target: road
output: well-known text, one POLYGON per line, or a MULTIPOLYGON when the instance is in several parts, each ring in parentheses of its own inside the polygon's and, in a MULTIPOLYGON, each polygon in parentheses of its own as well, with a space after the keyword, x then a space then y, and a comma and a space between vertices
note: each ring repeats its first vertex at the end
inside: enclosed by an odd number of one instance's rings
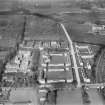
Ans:
POLYGON ((78 70, 78 66, 77 65, 75 53, 72 40, 71 40, 70 36, 67 31, 64 25, 61 23, 61 26, 64 31, 65 34, 67 38, 70 45, 71 54, 73 58, 73 60, 75 71, 78 84, 78 88, 79 87, 81 86, 80 81, 79 73, 78 70))

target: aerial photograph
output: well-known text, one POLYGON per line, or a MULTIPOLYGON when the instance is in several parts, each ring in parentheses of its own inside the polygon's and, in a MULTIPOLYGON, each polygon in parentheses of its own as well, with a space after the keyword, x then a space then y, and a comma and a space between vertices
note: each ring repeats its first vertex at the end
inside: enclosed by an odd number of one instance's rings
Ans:
POLYGON ((0 0, 0 105, 105 105, 105 0, 0 0))

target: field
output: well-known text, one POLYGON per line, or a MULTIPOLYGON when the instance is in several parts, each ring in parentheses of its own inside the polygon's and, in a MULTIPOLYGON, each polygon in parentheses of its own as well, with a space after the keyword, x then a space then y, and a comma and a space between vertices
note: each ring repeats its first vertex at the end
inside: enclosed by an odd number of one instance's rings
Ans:
MULTIPOLYGON (((56 105, 84 105, 82 97, 81 90, 79 89, 77 89, 72 91, 70 90, 58 91, 58 96, 57 100, 58 104, 56 105)), ((89 95, 89 99, 90 101, 89 105, 104 105, 105 103, 101 96, 99 95, 96 89, 91 89, 87 90, 87 91, 89 95)), ((87 103, 86 105, 88 105, 87 103)))
POLYGON ((81 42, 93 44, 96 45, 94 44, 101 45, 105 45, 105 35, 97 35, 87 34, 87 33, 89 30, 89 28, 83 25, 82 25, 74 24, 76 25, 71 25, 70 27, 70 24, 67 28, 69 34, 73 41, 77 42, 81 42))
POLYGON ((15 16, 11 16, 7 15, 9 16, 2 16, 4 15, 0 16, 0 47, 8 47, 6 48, 10 47, 14 47, 16 44, 16 43, 21 41, 22 34, 23 28, 24 19, 23 16, 19 16, 13 15, 15 16))
POLYGON ((4 15, 0 16, 0 37, 6 39, 10 39, 8 38, 13 39, 11 38, 15 39, 20 37, 22 33, 23 25, 24 21, 24 17, 23 16, 19 16, 13 15, 15 16, 11 16, 7 15, 9 16, 2 16, 4 15))
MULTIPOLYGON (((104 13, 100 13, 100 12, 95 13, 95 10, 96 12, 98 8, 96 7, 100 7, 102 3, 102 4, 104 8, 104 3, 105 2, 98 3, 98 0, 94 3, 93 1, 91 6, 89 3, 83 2, 76 3, 68 0, 67 1, 64 5, 64 0, 58 0, 54 1, 44 0, 46 2, 42 2, 42 0, 34 2, 33 0, 29 3, 29 0, 26 0, 28 1, 24 3, 24 0, 20 1, 20 0, 17 2, 16 0, 13 2, 12 0, 6 1, 8 0, 4 0, 0 1, 0 2, 0 6, 1 10, 5 7, 9 9, 7 10, 11 9, 13 10, 19 8, 25 8, 31 10, 31 11, 40 13, 40 12, 44 14, 49 14, 59 20, 63 20, 64 23, 69 33, 69 34, 73 41, 88 43, 97 44, 101 44, 105 45, 105 36, 103 35, 97 35, 87 34, 87 33, 91 27, 88 27, 90 26, 83 24, 86 22, 90 22, 95 23, 102 20, 104 22, 102 22, 104 25, 105 18, 104 20, 105 15, 104 13), (81 13, 79 13, 73 14, 72 13, 67 15, 63 14, 63 12, 74 12, 72 11, 79 12, 81 13), (81 9, 82 5, 88 6, 89 4, 91 8, 91 9, 81 9), (94 8, 95 5, 95 9, 92 10, 92 8, 94 8), (46 3, 47 1, 47 5, 46 3), (81 12, 83 12, 82 14, 81 12), (62 14, 59 14, 60 13, 62 14)), ((44 31, 43 36, 41 31, 41 33, 40 36, 35 36, 39 39, 53 39, 56 37, 56 39, 59 39, 59 35, 55 32, 56 33, 49 32, 51 27, 48 26, 46 29, 42 28, 40 27, 42 31, 48 29, 47 30, 47 32, 44 31), (46 33, 47 33, 45 38, 44 34, 45 32, 46 33), (41 38, 39 37, 41 36, 41 38), (54 36, 55 34, 55 37, 54 36)), ((33 29, 34 29, 33 34, 35 35, 39 33, 39 27, 39 23, 37 27, 35 25, 35 21, 34 23, 34 25, 32 25, 33 29), (35 30, 36 28, 38 29, 38 30, 35 30)), ((27 20, 29 20, 36 21, 36 16, 35 18, 31 17, 28 18, 31 18, 27 20)), ((27 29, 26 34, 27 37, 27 34, 30 34, 30 36, 33 36, 32 33, 30 33, 27 29)), ((47 22, 50 20, 44 19, 46 20, 47 20, 46 25, 44 24, 41 24, 42 27, 45 25, 45 26, 50 22, 47 22)), ((37 21, 41 21, 43 23, 42 21, 43 19, 37 19, 37 21)), ((53 23, 53 25, 52 27, 56 27, 53 23)), ((52 30, 56 31, 55 29, 52 30)), ((50 26, 52 23, 51 21, 51 23, 50 26)), ((59 27, 58 25, 57 27, 59 27)), ((32 31, 31 29, 30 31, 32 31)), ((5 11, 5 8, 4 9, 5 11)), ((29 26, 30 28, 30 25, 29 26)))
POLYGON ((25 102, 30 101, 35 105, 37 105, 37 97, 36 90, 32 88, 18 88, 15 90, 16 89, 12 89, 10 96, 10 102, 14 103, 18 102, 22 103, 20 102, 25 102))
POLYGON ((61 28, 60 25, 59 25, 55 22, 52 20, 38 17, 34 16, 28 16, 27 18, 26 29, 25 34, 25 38, 33 39, 42 40, 59 40, 63 39, 64 41, 65 38, 64 33, 61 28))

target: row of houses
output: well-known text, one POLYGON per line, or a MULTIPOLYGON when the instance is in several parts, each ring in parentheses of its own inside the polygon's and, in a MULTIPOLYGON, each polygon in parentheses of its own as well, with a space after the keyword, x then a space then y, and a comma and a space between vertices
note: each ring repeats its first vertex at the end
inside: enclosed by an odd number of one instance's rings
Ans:
POLYGON ((93 51, 92 51, 90 46, 88 45, 77 45, 75 46, 77 54, 79 61, 80 65, 83 66, 83 64, 84 64, 86 68, 91 69, 90 65, 91 67, 91 65, 90 61, 94 58, 94 54, 93 51))
POLYGON ((69 47, 67 43, 63 41, 55 41, 57 40, 53 41, 48 41, 34 40, 25 40, 21 45, 21 47, 29 48, 33 48, 37 49, 42 47, 45 48, 68 48, 69 47))
POLYGON ((105 35, 105 25, 101 25, 91 24, 92 29, 91 30, 89 33, 97 34, 101 35, 105 35))
POLYGON ((89 45, 79 44, 80 45, 76 44, 75 46, 77 54, 77 58, 78 56, 79 63, 82 68, 81 67, 81 72, 84 82, 89 83, 91 82, 90 77, 92 65, 93 61, 94 55, 93 51, 92 51, 90 46, 89 45))

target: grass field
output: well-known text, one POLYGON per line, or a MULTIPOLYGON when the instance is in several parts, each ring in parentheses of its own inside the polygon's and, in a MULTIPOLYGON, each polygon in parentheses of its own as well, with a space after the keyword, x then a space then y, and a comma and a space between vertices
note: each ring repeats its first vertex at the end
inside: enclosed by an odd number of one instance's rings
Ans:
MULTIPOLYGON (((60 92, 59 90, 58 95, 57 101, 59 103, 56 105, 86 105, 83 103, 83 101, 81 91, 80 89, 78 89, 71 91, 72 90, 67 90, 60 92)), ((86 92, 88 92, 90 103, 89 104, 85 104, 88 105, 104 105, 105 103, 101 96, 99 95, 96 89, 90 89, 86 92)))
POLYGON ((38 105, 37 101, 37 97, 36 90, 32 88, 18 88, 15 90, 16 89, 12 89, 10 96, 10 102, 14 103, 18 102, 22 103, 20 102, 24 102, 31 101, 34 105, 38 105))
POLYGON ((62 30, 60 26, 61 25, 59 25, 55 22, 52 20, 44 18, 41 18, 33 16, 28 16, 27 18, 26 29, 25 33, 25 37, 27 37, 37 40, 35 39, 40 40, 58 40, 63 39, 64 41, 65 37, 64 32, 62 30))

